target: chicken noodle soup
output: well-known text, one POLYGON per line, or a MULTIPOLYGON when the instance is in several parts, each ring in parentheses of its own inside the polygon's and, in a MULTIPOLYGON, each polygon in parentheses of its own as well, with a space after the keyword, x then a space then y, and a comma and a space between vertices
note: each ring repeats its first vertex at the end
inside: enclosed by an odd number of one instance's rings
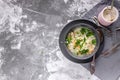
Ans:
POLYGON ((66 41, 66 45, 67 47, 74 55, 81 56, 92 54, 96 45, 96 36, 95 38, 94 34, 91 29, 84 27, 78 27, 74 29, 67 34, 66 41))

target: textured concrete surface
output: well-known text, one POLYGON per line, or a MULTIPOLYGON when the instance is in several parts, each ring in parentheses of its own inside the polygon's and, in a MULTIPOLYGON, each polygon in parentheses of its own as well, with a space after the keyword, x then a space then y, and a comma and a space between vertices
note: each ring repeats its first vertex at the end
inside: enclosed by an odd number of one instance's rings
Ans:
POLYGON ((88 70, 87 70, 79 64, 74 63, 66 59, 62 54, 59 48, 59 46, 58 41, 60 32, 66 23, 67 23, 72 20, 80 18, 87 12, 96 4, 101 1, 99 0, 0 0, 0 80, 101 80, 94 75, 91 75, 88 70))

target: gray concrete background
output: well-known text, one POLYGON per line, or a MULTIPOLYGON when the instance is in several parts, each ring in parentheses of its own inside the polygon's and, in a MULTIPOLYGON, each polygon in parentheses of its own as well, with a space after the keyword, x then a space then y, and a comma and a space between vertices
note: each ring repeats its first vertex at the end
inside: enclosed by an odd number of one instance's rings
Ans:
POLYGON ((59 46, 58 41, 60 32, 66 23, 67 24, 69 21, 80 18, 99 2, 101 1, 99 0, 0 0, 0 80, 100 80, 99 78, 94 75, 91 75, 88 70, 79 64, 74 63, 66 59, 62 54, 59 48, 59 46))

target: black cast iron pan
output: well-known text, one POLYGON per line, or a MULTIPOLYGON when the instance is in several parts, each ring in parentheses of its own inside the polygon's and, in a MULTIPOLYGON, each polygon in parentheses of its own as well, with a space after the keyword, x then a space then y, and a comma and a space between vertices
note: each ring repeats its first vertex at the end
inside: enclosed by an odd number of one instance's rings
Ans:
POLYGON ((62 52, 65 57, 74 62, 79 63, 86 63, 91 62, 93 58, 92 59, 93 55, 96 55, 96 58, 99 56, 103 48, 104 36, 102 32, 102 31, 99 26, 98 26, 94 23, 88 20, 82 19, 78 19, 80 20, 75 20, 69 23, 63 28, 59 37, 59 45, 62 52), (77 27, 81 27, 79 26, 83 26, 88 28, 92 30, 96 38, 97 43, 93 53, 90 55, 85 56, 81 57, 79 55, 79 57, 74 55, 70 52, 66 46, 65 41, 67 34, 73 29, 77 27))

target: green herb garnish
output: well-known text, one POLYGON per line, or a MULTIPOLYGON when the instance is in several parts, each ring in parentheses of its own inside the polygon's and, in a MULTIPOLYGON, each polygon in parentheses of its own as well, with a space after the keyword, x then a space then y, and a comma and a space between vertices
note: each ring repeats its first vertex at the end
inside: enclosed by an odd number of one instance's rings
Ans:
POLYGON ((90 29, 86 28, 81 28, 80 32, 83 34, 86 34, 87 38, 88 37, 93 35, 93 33, 90 29))
POLYGON ((83 54, 87 54, 89 50, 88 49, 84 49, 80 51, 82 55, 83 54))
POLYGON ((81 28, 80 32, 83 34, 87 33, 86 32, 86 28, 81 28))
POLYGON ((77 45, 75 46, 79 46, 81 41, 81 40, 78 39, 75 44, 77 45))
POLYGON ((82 48, 86 40, 86 38, 84 38, 82 44, 81 43, 80 48, 82 48))
POLYGON ((93 43, 95 46, 96 42, 96 39, 93 39, 92 41, 92 45, 93 43))
POLYGON ((71 35, 70 37, 69 35, 66 39, 66 43, 67 45, 70 44, 70 43, 72 39, 71 35))
POLYGON ((88 37, 93 36, 94 35, 92 31, 90 31, 85 35, 88 37))
POLYGON ((85 34, 89 32, 90 30, 87 28, 81 28, 80 32, 83 34, 85 34))

